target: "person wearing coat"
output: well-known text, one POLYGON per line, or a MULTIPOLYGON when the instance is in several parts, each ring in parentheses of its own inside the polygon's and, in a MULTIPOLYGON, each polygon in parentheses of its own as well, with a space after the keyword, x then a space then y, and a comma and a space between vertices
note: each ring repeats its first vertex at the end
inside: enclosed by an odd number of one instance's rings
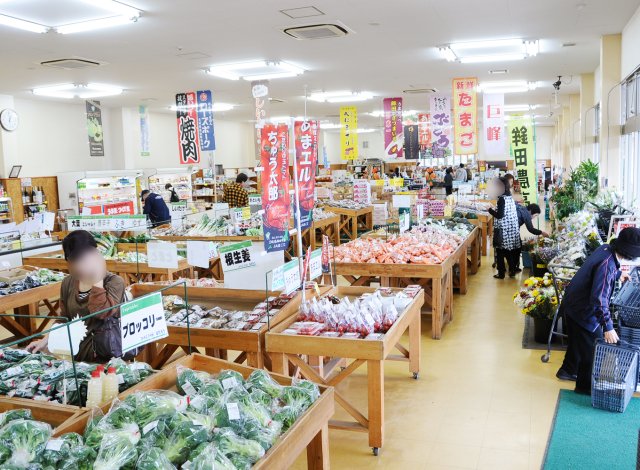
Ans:
POLYGON ((510 190, 510 186, 508 182, 505 178, 500 178, 497 183, 500 188, 504 188, 502 194, 498 197, 496 209, 490 208, 489 212, 494 218, 494 237, 493 244, 496 256, 496 262, 498 273, 493 277, 497 279, 504 279, 507 271, 506 261, 509 263, 509 277, 515 277, 517 270, 514 259, 518 254, 521 247, 521 243, 517 209, 510 190))

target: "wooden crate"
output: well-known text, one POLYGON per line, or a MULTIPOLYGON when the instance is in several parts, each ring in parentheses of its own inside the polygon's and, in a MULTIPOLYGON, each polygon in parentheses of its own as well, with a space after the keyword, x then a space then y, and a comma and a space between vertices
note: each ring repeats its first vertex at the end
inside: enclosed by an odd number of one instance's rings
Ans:
MULTIPOLYGON (((265 455, 251 469, 287 469, 295 462, 299 454, 307 449, 308 469, 329 469, 328 422, 334 411, 334 392, 332 387, 320 386, 320 398, 305 412, 287 432, 282 435, 265 455)), ((137 391, 166 390, 177 391, 177 367, 182 366, 196 370, 216 374, 225 369, 229 369, 237 371, 247 378, 255 369, 230 362, 197 354, 193 354, 171 364, 161 371, 120 395, 121 399, 137 391)), ((57 436, 67 432, 76 432, 83 435, 90 413, 86 413, 58 428, 56 432, 57 436)), ((290 385, 292 379, 275 373, 270 375, 281 385, 290 385)), ((108 405, 102 408, 108 410, 108 405)))
MULTIPOLYGON (((155 368, 162 367, 180 347, 188 353, 189 344, 194 348, 205 348, 207 355, 227 358, 227 351, 237 351, 241 354, 236 359, 237 364, 245 362, 251 366, 260 368, 271 365, 265 353, 265 337, 267 325, 256 331, 246 331, 200 328, 189 328, 178 326, 168 326, 169 336, 145 348, 144 356, 141 360, 148 362, 155 368)), ((265 291, 214 288, 186 287, 186 294, 189 305, 198 304, 240 310, 252 310, 254 306, 265 300, 265 291)), ((271 328, 296 314, 301 302, 301 296, 299 293, 285 305, 270 321, 271 328)), ((138 297, 159 290, 161 286, 142 284, 134 284, 131 290, 133 296, 138 297)), ((163 291, 163 295, 174 295, 185 296, 185 287, 174 287, 163 291)), ((278 296, 277 292, 269 295, 278 296)))
MULTIPOLYGON (((335 392, 336 402, 354 418, 355 422, 331 421, 330 426, 339 429, 369 433, 369 443, 376 454, 384 441, 384 360, 398 360, 408 362, 410 371, 416 379, 420 371, 421 327, 420 311, 424 301, 424 292, 420 291, 381 340, 352 339, 315 336, 289 335, 282 333, 297 319, 294 317, 279 324, 266 334, 266 348, 272 359, 274 372, 283 373, 289 371, 289 364, 299 369, 300 373, 308 379, 323 385, 336 386, 343 381, 362 365, 367 364, 368 388, 368 417, 364 416, 357 408, 348 401, 342 392, 335 392), (408 330, 410 346, 408 350, 400 344, 402 336, 408 330), (398 349, 401 355, 392 355, 393 349, 398 349), (338 365, 342 367, 342 371, 337 372, 338 365), (302 358, 307 355, 307 362, 302 358)), ((336 287, 326 293, 337 297, 354 296, 374 292, 376 288, 358 287, 336 287)))
POLYGON ((30 410, 34 420, 42 421, 51 425, 57 435, 60 435, 59 430, 63 429, 72 422, 85 416, 88 410, 85 408, 48 402, 42 402, 20 398, 12 398, 0 396, 0 413, 11 410, 24 409, 30 410))

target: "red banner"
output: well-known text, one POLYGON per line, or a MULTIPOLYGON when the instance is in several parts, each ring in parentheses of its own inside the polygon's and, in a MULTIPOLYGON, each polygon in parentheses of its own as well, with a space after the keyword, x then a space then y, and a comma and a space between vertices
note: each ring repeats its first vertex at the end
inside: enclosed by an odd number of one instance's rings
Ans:
POLYGON ((422 114, 418 114, 418 124, 419 138, 419 142, 420 148, 424 150, 431 145, 432 136, 430 128, 430 115, 421 113, 422 114))
POLYGON ((404 136, 403 125, 403 107, 402 98, 385 98, 383 101, 384 117, 385 127, 384 132, 385 156, 390 157, 399 158, 403 158, 403 140, 404 136))
POLYGON ((289 243, 290 198, 289 191, 289 185, 290 181, 288 160, 289 138, 289 130, 287 125, 283 124, 275 125, 266 123, 261 132, 261 165, 264 170, 261 175, 262 195, 264 241, 266 252, 282 251, 286 249, 289 243))
POLYGON ((197 105, 196 94, 192 92, 176 94, 176 111, 178 135, 180 160, 180 164, 196 164, 200 162, 199 139, 197 115, 197 105))
POLYGON ((318 158, 318 131, 319 127, 317 121, 296 121, 294 125, 295 146, 296 156, 298 184, 298 192, 300 204, 300 219, 301 229, 306 229, 312 224, 312 213, 314 205, 315 177, 318 158))
POLYGON ((134 202, 130 201, 121 202, 103 205, 104 214, 109 216, 122 215, 134 215, 134 202))

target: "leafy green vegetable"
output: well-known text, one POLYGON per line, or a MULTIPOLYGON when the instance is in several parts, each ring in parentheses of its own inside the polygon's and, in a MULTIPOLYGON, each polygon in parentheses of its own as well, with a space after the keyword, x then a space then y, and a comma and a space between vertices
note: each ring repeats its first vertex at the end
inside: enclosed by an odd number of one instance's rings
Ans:
POLYGON ((95 460, 97 455, 95 451, 86 445, 81 445, 70 450, 67 456, 58 463, 57 470, 93 470, 93 463, 95 460))
MULTIPOLYGON (((136 470, 175 470, 176 467, 169 461, 161 449, 154 447, 142 452, 136 464, 136 470)), ((210 470, 213 467, 209 466, 210 470)))
POLYGON ((16 409, 14 410, 10 410, 0 413, 0 427, 1 427, 8 423, 19 419, 28 420, 32 420, 31 410, 27 409, 16 409))
POLYGON ((282 386, 275 381, 265 370, 254 370, 247 380, 247 388, 252 389, 258 389, 268 394, 273 398, 277 398, 281 394, 282 386))
POLYGON ((188 419, 179 423, 167 440, 162 451, 172 464, 182 465, 187 459, 191 451, 200 444, 209 440, 210 436, 210 432, 208 428, 194 423, 188 419))
POLYGON ((93 466, 95 470, 116 470, 135 465, 138 455, 136 447, 139 440, 139 434, 128 431, 113 431, 104 435, 97 458, 93 466))
POLYGON ((218 430, 214 435, 214 442, 222 453, 236 463, 233 457, 238 457, 242 459, 246 459, 251 465, 264 456, 265 452, 263 448, 258 442, 240 437, 232 430, 228 428, 223 428, 218 430))
POLYGON ((10 456, 6 464, 15 466, 25 468, 44 450, 46 443, 50 438, 52 433, 51 426, 45 423, 36 421, 22 419, 9 422, 0 431, 0 445, 9 450, 10 456))
POLYGON ((236 468, 232 462, 220 451, 217 448, 213 442, 199 446, 197 454, 190 456, 191 461, 190 470, 210 470, 213 468, 216 470, 236 470, 236 468))
POLYGON ((67 459, 71 451, 78 447, 83 446, 83 439, 78 433, 67 433, 56 439, 50 440, 47 444, 40 458, 40 463, 44 466, 51 466, 55 469, 58 463, 67 459), (54 440, 57 446, 54 446, 54 440))
POLYGON ((177 374, 178 390, 186 395, 191 395, 198 391, 203 387, 205 383, 210 377, 209 373, 198 371, 194 371, 185 367, 178 367, 177 374))
POLYGON ((228 390, 237 387, 244 387, 244 377, 239 372, 231 370, 222 370, 218 376, 218 380, 222 386, 224 390, 228 390))

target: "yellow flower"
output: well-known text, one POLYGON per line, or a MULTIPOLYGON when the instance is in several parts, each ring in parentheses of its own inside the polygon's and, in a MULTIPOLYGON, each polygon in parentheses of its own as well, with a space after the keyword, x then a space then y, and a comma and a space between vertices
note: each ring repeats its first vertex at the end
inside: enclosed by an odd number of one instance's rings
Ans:
POLYGON ((536 297, 541 294, 540 293, 537 289, 535 290, 533 290, 532 293, 533 297, 536 297))

